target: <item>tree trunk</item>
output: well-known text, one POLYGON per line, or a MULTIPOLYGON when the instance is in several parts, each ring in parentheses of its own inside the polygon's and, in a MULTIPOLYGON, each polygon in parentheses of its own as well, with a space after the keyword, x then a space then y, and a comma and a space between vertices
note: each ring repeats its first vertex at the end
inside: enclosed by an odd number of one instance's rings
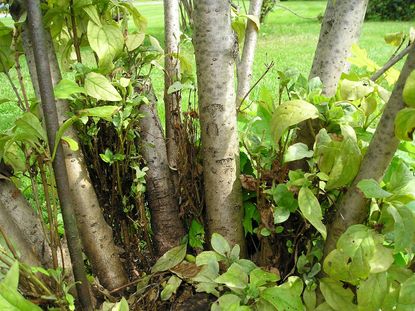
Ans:
MULTIPOLYGON (((369 0, 345 0, 339 1, 333 0, 329 0, 326 9, 314 58, 312 68, 308 79, 319 77, 323 83, 323 91, 324 95, 331 97, 335 95, 342 72, 346 71, 350 68, 346 58, 350 56, 350 50, 353 44, 357 42, 364 19, 367 6, 369 0)), ((305 144, 311 149, 315 140, 315 133, 318 133, 320 128, 318 120, 308 120, 299 124, 299 128, 296 134, 296 142, 300 142, 305 144)), ((305 160, 300 160, 290 166, 293 168, 300 168, 306 171, 307 165, 305 160)))
POLYGON ((238 51, 236 42, 231 26, 231 13, 229 1, 225 0, 212 1, 206 0, 197 0, 195 4, 194 16, 195 30, 194 40, 197 70, 199 105, 203 154, 205 196, 207 208, 208 228, 210 234, 217 232, 222 235, 231 243, 240 245, 242 252, 242 257, 245 253, 245 242, 242 224, 243 213, 241 192, 239 160, 239 150, 236 115, 234 80, 235 59, 238 51))
MULTIPOLYGON (((244 43, 242 55, 241 59, 237 66, 237 74, 238 82, 236 100, 236 104, 239 108, 244 98, 250 90, 250 83, 252 78, 253 70, 253 66, 258 33, 257 25, 250 19, 247 19, 247 23, 244 43)), ((258 21, 260 16, 262 4, 263 0, 251 0, 250 2, 249 15, 252 15, 258 17, 258 21)))
MULTIPOLYGON (((75 151, 70 150, 69 146, 65 144, 63 148, 68 176, 70 190, 72 194, 77 223, 81 236, 82 244, 86 254, 90 261, 93 271, 97 276, 101 284, 106 288, 110 290, 117 288, 125 284, 128 280, 119 257, 117 249, 114 243, 112 230, 105 221, 87 169, 83 154, 81 150, 75 151)), ((25 29, 22 34, 23 40, 23 45, 29 70, 36 95, 39 99, 40 96, 36 70, 34 63, 32 43, 25 29)), ((50 34, 48 31, 46 36, 48 55, 53 85, 56 85, 61 79, 61 74, 50 34)), ((57 111, 60 125, 64 122, 69 114, 69 107, 67 101, 63 100, 57 100, 57 111)), ((77 135, 73 127, 70 127, 64 134, 79 143, 77 135)))
POLYGON ((340 77, 343 71, 348 70, 347 58, 350 54, 351 46, 358 41, 362 24, 365 16, 368 0, 345 0, 339 1, 333 0, 329 0, 327 6, 323 21, 310 75, 310 78, 316 77, 320 77, 324 85, 324 94, 330 97, 335 94, 340 77))
POLYGON ((18 188, 10 181, 5 179, 0 181, 0 226, 3 232, 13 243, 20 255, 22 261, 30 265, 48 267, 52 267, 50 247, 44 236, 41 223, 39 218, 23 196, 18 188))
POLYGON ((139 111, 144 115, 140 123, 141 153, 149 170, 147 171, 146 180, 149 206, 151 213, 151 221, 154 234, 155 247, 159 256, 171 248, 177 245, 185 233, 179 214, 178 202, 176 198, 170 170, 168 163, 166 145, 156 107, 156 99, 153 91, 149 85, 145 85, 143 90, 139 90, 146 94, 149 100, 149 104, 142 104, 139 111))
POLYGON ((368 217, 367 200, 362 193, 356 186, 358 182, 364 179, 370 179, 381 180, 395 153, 399 144, 399 140, 395 137, 394 124, 395 119, 398 112, 405 107, 402 97, 403 88, 409 75, 415 68, 415 48, 413 47, 405 63, 399 78, 395 86, 389 101, 386 106, 381 119, 367 151, 364 157, 358 174, 353 183, 339 203, 336 215, 328 230, 328 236, 325 247, 325 255, 335 248, 336 243, 341 234, 351 225, 362 223, 368 217))
MULTIPOLYGON (((77 291, 82 305, 85 310, 93 310, 93 304, 82 255, 82 251, 80 237, 75 217, 75 212, 69 185, 62 145, 59 143, 57 147, 56 155, 52 164, 55 176, 58 194, 61 207, 67 241, 71 259, 73 272, 75 278, 77 291)), ((33 51, 39 87, 40 94, 50 150, 53 150, 55 137, 59 127, 58 117, 56 109, 47 51, 45 35, 45 31, 43 27, 40 5, 40 1, 27 1, 28 25, 29 32, 33 43, 33 51)))
MULTIPOLYGON (((164 3, 165 40, 165 48, 164 95, 165 113, 166 137, 168 161, 170 168, 177 170, 178 156, 178 132, 177 130, 181 123, 180 119, 181 103, 180 92, 175 92, 171 94, 168 94, 168 90, 171 85, 178 80, 178 76, 180 68, 179 61, 177 55, 179 52, 180 32, 179 15, 179 0, 165 0, 164 3)), ((171 175, 177 175, 174 170, 171 175)))

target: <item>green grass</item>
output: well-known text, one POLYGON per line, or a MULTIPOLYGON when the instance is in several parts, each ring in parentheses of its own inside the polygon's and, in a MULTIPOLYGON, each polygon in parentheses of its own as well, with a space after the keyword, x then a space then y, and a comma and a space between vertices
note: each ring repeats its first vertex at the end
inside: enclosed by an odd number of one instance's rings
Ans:
MULTIPOLYGON (((291 68, 296 68, 306 76, 309 72, 318 38, 320 25, 317 19, 306 19, 300 18, 281 8, 278 8, 268 16, 260 31, 254 69, 254 80, 258 79, 265 69, 265 64, 275 61, 275 66, 261 82, 260 84, 277 91, 276 71, 291 68)), ((379 64, 383 64, 390 57, 394 49, 384 43, 383 38, 386 33, 402 31, 407 32, 414 23, 408 22, 365 22, 360 39, 360 46, 367 49, 369 56, 379 64)), ((149 25, 148 33, 157 38, 163 44, 164 33, 163 26, 163 6, 162 1, 151 1, 139 0, 134 2, 143 15, 147 17, 149 25)), ((312 18, 324 13, 325 1, 289 1, 282 4, 302 16, 312 18)), ((0 108, 0 131, 10 127, 19 110, 11 105, 3 104, 0 108)), ((162 106, 163 79, 162 71, 154 71, 153 83, 160 101, 158 105, 162 106)), ((3 75, 0 74, 0 97, 7 97, 14 98, 14 94, 8 85, 3 75)), ((7 17, 0 20, 10 25, 12 21, 7 17)), ((187 45, 184 50, 192 56, 192 49, 187 45)), ((23 66, 23 72, 27 74, 26 66, 23 66)), ((27 77, 26 82, 30 81, 27 77)), ((24 59, 21 64, 24 65, 24 59)))

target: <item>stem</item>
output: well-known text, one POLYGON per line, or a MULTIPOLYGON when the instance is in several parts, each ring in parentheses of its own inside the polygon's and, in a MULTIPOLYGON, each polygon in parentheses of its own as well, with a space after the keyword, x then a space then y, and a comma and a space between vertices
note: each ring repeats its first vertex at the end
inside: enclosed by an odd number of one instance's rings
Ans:
POLYGON ((409 53, 412 48, 414 47, 414 43, 413 43, 409 45, 398 54, 396 55, 392 55, 392 56, 384 66, 376 72, 370 77, 370 80, 375 82, 377 80, 388 70, 398 62, 409 53))
MULTIPOLYGON (((24 105, 17 88, 12 79, 8 71, 6 70, 3 71, 7 78, 17 98, 19 108, 23 111, 25 111, 24 105)), ((4 63, 0 57, 0 62, 2 66, 4 69, 6 68, 4 63)))
POLYGON ((16 44, 19 33, 17 29, 15 29, 13 33, 13 43, 15 51, 14 55, 15 57, 15 69, 17 74, 20 87, 23 97, 25 104, 26 111, 30 111, 30 106, 27 95, 26 90, 24 83, 23 77, 21 71, 21 66, 19 60, 19 53, 16 47, 16 44))
POLYGON ((261 76, 254 84, 245 95, 241 101, 239 106, 237 107, 237 111, 240 111, 240 108, 241 106, 244 102, 248 96, 252 91, 266 75, 274 65, 274 62, 271 62, 267 67, 263 74, 261 76))
MULTIPOLYGON (((62 145, 59 143, 53 165, 57 183, 58 193, 61 204, 65 229, 72 265, 74 276, 77 283, 76 287, 81 304, 85 310, 93 310, 92 298, 90 292, 90 288, 85 271, 79 233, 75 218, 75 212, 72 200, 62 145)), ((51 74, 46 46, 45 30, 43 26, 39 0, 26 1, 28 18, 28 26, 33 44, 33 51, 36 67, 43 112, 45 119, 45 123, 47 130, 50 150, 54 150, 55 133, 59 130, 59 125, 53 90, 53 86, 51 78, 51 74)))
POLYGON ((71 22, 72 26, 73 38, 74 47, 78 63, 82 63, 81 53, 80 48, 77 32, 76 20, 73 8, 73 0, 70 0, 70 14, 71 22))

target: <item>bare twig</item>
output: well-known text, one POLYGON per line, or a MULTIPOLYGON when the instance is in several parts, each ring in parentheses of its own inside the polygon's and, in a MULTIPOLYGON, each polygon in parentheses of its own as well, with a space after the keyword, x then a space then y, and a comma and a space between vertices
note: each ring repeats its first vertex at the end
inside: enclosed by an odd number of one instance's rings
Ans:
POLYGON ((392 55, 392 56, 384 66, 376 72, 370 77, 370 80, 375 82, 377 80, 387 71, 409 53, 411 49, 415 47, 414 43, 413 43, 409 45, 399 53, 396 55, 392 55))
POLYGON ((258 84, 266 75, 272 68, 274 66, 274 62, 272 61, 271 63, 266 66, 266 70, 264 72, 260 77, 253 85, 245 95, 241 101, 239 106, 237 107, 237 111, 240 111, 240 108, 248 96, 252 91, 258 84))

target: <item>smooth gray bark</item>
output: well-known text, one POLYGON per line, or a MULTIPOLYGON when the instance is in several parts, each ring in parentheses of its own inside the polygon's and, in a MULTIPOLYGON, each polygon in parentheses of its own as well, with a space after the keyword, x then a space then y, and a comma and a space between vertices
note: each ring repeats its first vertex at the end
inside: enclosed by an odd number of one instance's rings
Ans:
POLYGON ((310 75, 310 79, 314 77, 320 77, 324 85, 324 92, 326 96, 334 96, 342 72, 347 71, 349 66, 347 62, 347 57, 350 56, 350 50, 353 44, 357 42, 360 34, 361 27, 363 23, 367 7, 368 0, 329 0, 327 4, 326 10, 321 28, 318 44, 316 50, 310 75))
POLYGON ((229 1, 225 0, 212 1, 206 0, 197 0, 195 4, 194 18, 195 30, 194 40, 197 70, 199 105, 203 158, 205 195, 209 233, 219 232, 232 244, 239 244, 244 255, 245 251, 245 242, 242 224, 243 213, 241 192, 239 160, 239 147, 237 130, 234 79, 235 58, 238 52, 236 40, 231 27, 231 13, 229 1))
MULTIPOLYGON (((76 221, 74 208, 71 194, 69 189, 69 185, 62 145, 58 143, 56 154, 52 164, 55 176, 58 194, 62 212, 67 242, 72 264, 72 268, 76 283, 77 292, 82 306, 86 310, 93 310, 93 305, 92 298, 83 261, 81 243, 76 221)), ((28 17, 27 24, 33 44, 33 51, 43 112, 50 150, 53 150, 55 143, 55 136, 59 128, 58 118, 53 91, 53 86, 51 77, 46 44, 45 33, 43 26, 41 9, 39 0, 26 1, 28 17)))
POLYGON ((174 187, 168 162, 165 140, 156 107, 156 99, 150 85, 145 85, 142 91, 149 99, 149 104, 142 104, 139 111, 144 115, 140 123, 140 135, 141 153, 149 169, 146 175, 146 181, 149 207, 151 212, 151 221, 154 234, 155 247, 159 256, 178 244, 185 233, 183 225, 179 217, 178 201, 175 195, 174 187))
MULTIPOLYGON (((249 91, 250 89, 250 83, 252 79, 256 45, 257 41, 258 33, 257 25, 249 19, 247 19, 247 24, 245 33, 245 37, 243 49, 241 59, 237 66, 237 76, 238 80, 236 100, 236 104, 237 108, 242 104, 242 101, 249 91)), ((258 21, 260 16, 262 4, 263 0, 251 0, 250 2, 249 15, 252 15, 258 17, 258 21)))
POLYGON ((18 188, 9 180, 0 180, 0 227, 7 236, 14 244, 21 256, 21 260, 28 264, 36 266, 52 267, 51 256, 49 245, 43 233, 42 226, 39 218, 23 196, 18 188))
MULTIPOLYGON (((63 149, 70 190, 72 194, 77 223, 81 236, 82 244, 86 254, 90 261, 93 271, 97 276, 103 286, 110 290, 117 288, 127 283, 128 279, 119 257, 118 251, 114 243, 112 230, 105 220, 89 175, 82 151, 80 149, 76 151, 71 151, 68 145, 64 144, 63 149)), ((26 30, 22 34, 23 40, 23 45, 29 70, 36 95, 39 99, 40 97, 36 68, 34 63, 32 43, 26 30)), ((56 85, 61 79, 61 74, 51 38, 49 33, 46 33, 48 57, 53 85, 56 85)), ((69 109, 68 102, 63 100, 57 100, 56 104, 59 122, 61 124, 66 120, 69 114, 69 109)), ((73 127, 70 127, 64 134, 79 143, 79 140, 73 127)))
POLYGON ((358 174, 353 183, 348 190, 339 203, 334 220, 330 225, 328 229, 328 236, 325 247, 325 255, 335 248, 336 242, 341 235, 350 225, 362 223, 366 220, 368 214, 368 201, 360 190, 356 186, 362 179, 370 179, 381 180, 395 153, 399 144, 399 140, 395 137, 394 124, 395 119, 398 112, 405 107, 402 97, 403 88, 409 75, 415 68, 415 48, 413 47, 409 54, 402 71, 384 111, 368 149, 364 157, 358 174))
POLYGON ((164 12, 165 34, 165 51, 164 92, 165 116, 167 153, 168 157, 169 165, 173 170, 177 170, 178 156, 178 143, 177 130, 180 126, 181 100, 180 92, 168 94, 168 90, 171 85, 178 80, 178 76, 180 68, 179 60, 177 56, 179 52, 180 32, 179 0, 164 0, 164 12))

